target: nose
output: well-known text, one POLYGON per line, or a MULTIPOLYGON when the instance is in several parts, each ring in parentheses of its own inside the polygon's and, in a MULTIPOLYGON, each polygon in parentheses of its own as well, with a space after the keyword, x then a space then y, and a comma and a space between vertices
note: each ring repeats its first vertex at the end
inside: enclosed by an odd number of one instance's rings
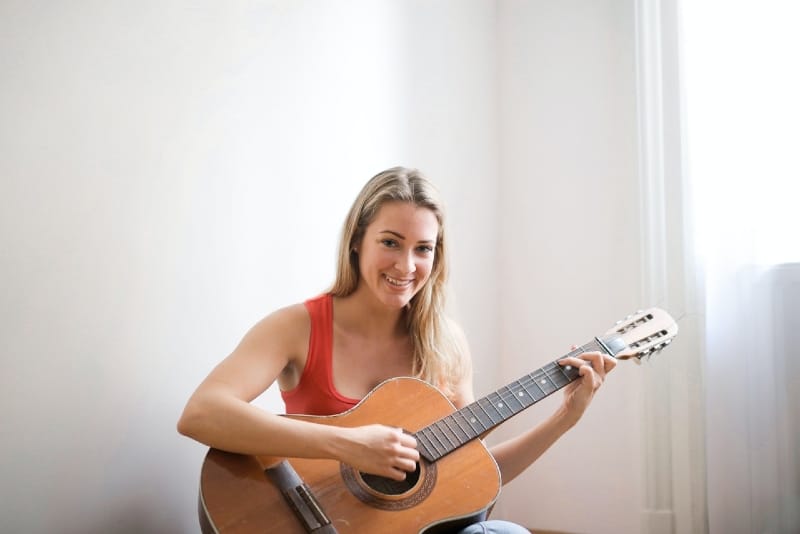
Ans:
POLYGON ((404 274, 408 274, 412 273, 416 271, 415 263, 414 262, 413 251, 409 251, 403 253, 399 255, 395 264, 395 268, 400 272, 404 274))

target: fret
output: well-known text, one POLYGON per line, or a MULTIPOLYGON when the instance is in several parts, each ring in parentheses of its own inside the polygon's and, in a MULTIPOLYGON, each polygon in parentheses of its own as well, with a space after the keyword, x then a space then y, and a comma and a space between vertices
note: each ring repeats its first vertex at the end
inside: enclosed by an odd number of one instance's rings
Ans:
POLYGON ((553 378, 551 376, 548 372, 546 368, 542 369, 544 377, 546 378, 549 383, 549 384, 553 389, 554 387, 553 392, 558 390, 562 386, 560 386, 554 382, 553 378))
POLYGON ((613 356, 613 354, 610 354, 606 348, 600 343, 596 339, 579 348, 578 354, 585 352, 596 352, 598 351, 604 354, 608 354, 613 356))
POLYGON ((497 392, 493 392, 482 398, 481 400, 488 406, 491 406, 494 412, 502 417, 502 415, 499 411, 497 406, 500 402, 498 398, 497 392))
POLYGON ((449 445, 448 449, 452 449, 456 448, 455 446, 459 444, 459 440, 450 430, 445 423, 443 419, 441 419, 434 424, 440 435, 447 441, 449 445))
POLYGON ((514 383, 516 388, 512 390, 515 394, 515 398, 519 401, 521 406, 521 410, 526 409, 536 402, 535 398, 525 386, 525 385, 520 379, 514 383))
POLYGON ((465 422, 467 422, 472 429, 476 436, 484 432, 486 429, 485 425, 480 424, 480 421, 477 416, 474 412, 473 407, 473 403, 460 410, 460 412, 465 414, 464 417, 465 422), (469 416, 466 416, 466 412, 469 412, 469 416))
POLYGON ((479 425, 479 431, 476 433, 480 434, 484 432, 489 428, 481 420, 479 414, 475 413, 474 407, 478 404, 474 402, 466 407, 465 408, 470 412, 471 416, 469 420, 471 425, 479 425))
POLYGON ((560 371, 568 381, 568 383, 573 381, 580 377, 578 368, 571 366, 568 369, 563 366, 559 366, 560 371))
POLYGON ((432 430, 430 425, 422 430, 423 434, 427 437, 429 441, 432 445, 437 455, 441 455, 445 450, 444 445, 439 439, 435 432, 432 430), (430 439, 432 435, 433 439, 430 439))
POLYGON ((538 394, 536 390, 531 391, 528 386, 535 385, 535 381, 532 379, 532 375, 530 373, 517 381, 523 389, 528 395, 531 400, 531 402, 529 406, 535 403, 544 398, 543 392, 537 386, 538 394))
MULTIPOLYGON (((446 452, 450 450, 448 444, 442 438, 442 433, 438 427, 437 422, 433 424, 428 426, 429 431, 435 440, 441 447, 441 452, 446 452)), ((439 448, 437 445, 437 451, 439 448)))
POLYGON ((486 397, 491 404, 494 409, 500 417, 502 421, 506 420, 514 414, 509 408, 506 403, 499 394, 495 392, 486 397))
POLYGON ((421 455, 430 461, 432 461, 437 454, 436 448, 425 434, 426 427, 422 429, 418 432, 414 434, 420 446, 421 451, 421 455))
POLYGON ((441 428, 441 420, 439 420, 428 426, 431 433, 437 441, 442 446, 443 452, 446 452, 452 448, 452 444, 441 428))
POLYGON ((478 435, 478 434, 474 429, 465 416, 463 410, 459 410, 453 414, 452 413, 452 418, 465 435, 468 440, 472 439, 478 435), (468 429, 467 431, 465 428, 465 424, 468 429))
POLYGON ((543 368, 544 373, 554 386, 556 389, 560 389, 570 383, 570 381, 565 379, 562 372, 560 372, 562 366, 557 364, 553 364, 543 368))
MULTIPOLYGON (((429 461, 434 461, 437 457, 436 452, 430 449, 423 443, 421 439, 418 439, 418 449, 421 457, 422 457, 429 461)), ((420 438, 421 434, 415 434, 416 438, 420 438)))
MULTIPOLYGON (((459 428, 454 419, 451 414, 451 416, 446 417, 441 420, 455 438, 456 442, 459 446, 464 444, 465 442, 453 428, 454 426, 459 428)), ((467 436, 467 441, 469 440, 469 436, 467 436)))
POLYGON ((435 454, 439 455, 442 451, 441 445, 435 437, 436 437, 431 431, 431 427, 426 427, 422 432, 422 434, 426 439, 435 454))
POLYGON ((543 371, 543 369, 540 369, 538 374, 533 377, 536 384, 542 391, 545 397, 552 393, 557 389, 547 376, 543 371))
POLYGON ((581 354, 589 351, 587 346, 585 345, 583 346, 578 347, 569 353, 568 356, 572 357, 576 357, 581 354))
POLYGON ((544 398, 549 394, 545 392, 542 386, 537 379, 534 373, 530 373, 532 374, 527 375, 532 385, 535 385, 542 395, 537 398, 535 397, 536 401, 542 400, 544 398))
POLYGON ((532 391, 527 387, 531 384, 530 375, 526 375, 524 379, 521 379, 517 381, 522 388, 528 395, 527 400, 529 401, 527 407, 537 403, 543 398, 541 397, 536 398, 536 390, 532 391))
POLYGON ((488 419, 491 425, 486 428, 491 428, 495 424, 499 422, 494 420, 489 412, 483 404, 490 404, 485 397, 476 401, 477 406, 481 408, 481 409, 488 419))
POLYGON ((500 389, 506 389, 506 394, 501 394, 502 397, 512 410, 517 413, 527 407, 522 403, 522 399, 518 397, 517 393, 512 388, 513 384, 500 389), (511 408, 510 404, 512 400, 519 408, 511 408))
POLYGON ((426 444, 424 449, 429 454, 423 456, 429 461, 435 461, 443 456, 443 452, 435 442, 429 435, 430 431, 430 427, 425 427, 416 433, 420 442, 426 444))

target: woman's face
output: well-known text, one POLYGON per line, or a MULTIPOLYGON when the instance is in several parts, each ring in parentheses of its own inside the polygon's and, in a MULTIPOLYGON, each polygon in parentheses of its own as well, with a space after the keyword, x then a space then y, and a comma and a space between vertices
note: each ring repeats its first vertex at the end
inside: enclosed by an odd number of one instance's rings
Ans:
POLYGON ((404 202, 390 202, 383 205, 372 222, 367 227, 361 242, 357 248, 360 272, 359 289, 368 288, 376 299, 387 306, 399 309, 408 304, 411 299, 424 285, 430 276, 434 261, 434 254, 439 227, 435 214, 429 209, 404 202))

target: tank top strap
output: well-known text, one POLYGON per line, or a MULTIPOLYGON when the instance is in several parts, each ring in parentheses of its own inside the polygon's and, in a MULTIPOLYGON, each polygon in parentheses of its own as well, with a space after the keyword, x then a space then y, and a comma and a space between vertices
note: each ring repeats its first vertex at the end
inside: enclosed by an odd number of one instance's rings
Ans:
POLYGON ((338 393, 333 384, 332 354, 333 348, 333 298, 329 292, 307 300, 304 304, 309 314, 311 326, 307 359, 298 384, 293 390, 280 392, 286 407, 286 412, 290 414, 323 415, 332 415, 346 411, 358 403, 358 399, 351 399, 338 393))

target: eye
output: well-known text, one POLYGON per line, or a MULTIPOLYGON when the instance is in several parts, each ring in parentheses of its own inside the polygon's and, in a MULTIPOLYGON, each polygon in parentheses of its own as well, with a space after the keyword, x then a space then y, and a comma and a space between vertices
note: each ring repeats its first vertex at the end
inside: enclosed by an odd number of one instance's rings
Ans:
POLYGON ((393 239, 382 239, 381 242, 384 246, 392 248, 397 247, 398 245, 397 241, 393 239))
POLYGON ((423 246, 419 246, 417 250, 422 253, 428 254, 433 252, 434 250, 433 246, 429 245, 421 245, 423 246))

